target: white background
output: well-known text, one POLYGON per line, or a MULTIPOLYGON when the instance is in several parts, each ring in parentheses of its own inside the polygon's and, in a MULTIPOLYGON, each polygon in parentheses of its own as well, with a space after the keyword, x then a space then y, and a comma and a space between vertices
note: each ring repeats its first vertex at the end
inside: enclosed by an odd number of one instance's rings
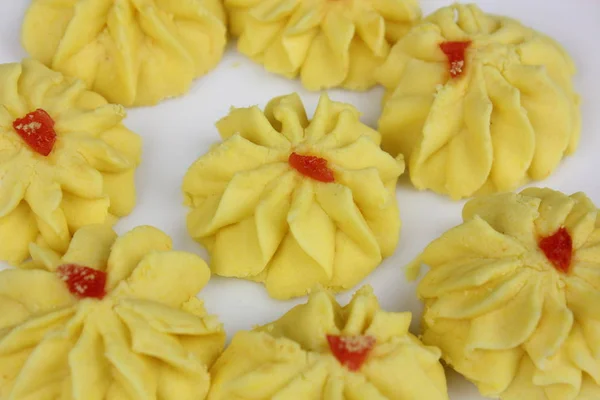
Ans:
MULTIPOLYGON (((126 125, 144 138, 143 161, 137 173, 138 204, 132 214, 118 223, 116 230, 121 234, 138 225, 154 225, 172 236, 177 249, 194 252, 207 259, 205 251, 187 236, 185 225, 186 208, 182 205, 181 182, 187 168, 219 138, 213 123, 227 114, 230 106, 244 107, 256 104, 263 106, 273 97, 293 92, 299 92, 310 112, 314 111, 319 93, 308 93, 298 82, 271 75, 236 52, 234 44, 230 44, 229 49, 217 70, 197 81, 187 96, 165 102, 153 108, 130 110, 126 125)), ((600 180, 597 175, 600 163, 600 0, 489 0, 476 2, 486 11, 518 18, 525 23, 550 35, 563 44, 573 57, 579 69, 575 84, 582 97, 583 131, 579 150, 564 162, 547 181, 538 184, 568 192, 584 191, 600 206, 600 180)), ((427 243, 460 221, 461 202, 454 202, 430 192, 417 192, 404 176, 398 187, 398 197, 403 223, 403 232, 395 255, 387 260, 364 281, 374 287, 383 307, 390 311, 410 311, 414 312, 412 332, 418 335, 421 306, 415 295, 415 284, 405 280, 403 267, 419 253, 427 243)), ((209 311, 220 316, 230 337, 237 331, 276 319, 293 305, 306 300, 283 302, 270 299, 261 285, 239 280, 214 277, 201 294, 209 311)), ((0 63, 19 61, 26 55, 20 44, 20 26, 28 0, 0 0, 0 63)), ((330 92, 331 99, 353 103, 363 114, 363 121, 374 128, 379 115, 382 90, 378 88, 363 94, 335 90, 330 92)), ((456 374, 448 372, 450 399, 472 400, 481 399, 474 387, 456 374)), ((427 14, 442 6, 449 5, 452 1, 422 0, 423 11, 427 14)), ((345 303, 351 295, 350 291, 337 297, 345 303)))

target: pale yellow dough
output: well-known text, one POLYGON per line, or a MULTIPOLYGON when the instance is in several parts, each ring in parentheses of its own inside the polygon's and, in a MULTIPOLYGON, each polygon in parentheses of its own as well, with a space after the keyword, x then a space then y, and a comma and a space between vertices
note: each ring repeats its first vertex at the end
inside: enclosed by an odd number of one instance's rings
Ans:
POLYGON ((5 270, 0 275, 0 399, 21 400, 45 399, 78 400, 123 400, 130 399, 201 400, 206 398, 210 383, 208 369, 224 348, 225 336, 222 326, 216 317, 207 315, 202 302, 195 297, 209 280, 210 272, 205 262, 196 255, 171 250, 171 239, 159 230, 148 226, 138 227, 119 238, 107 225, 93 225, 81 229, 75 234, 66 254, 60 254, 32 244, 33 260, 27 263, 27 269, 5 270), (103 300, 75 298, 55 271, 59 265, 75 264, 107 272, 106 296, 103 300))
POLYGON ((596 206, 581 192, 570 196, 548 189, 529 188, 518 194, 498 194, 473 200, 466 204, 463 213, 464 223, 448 231, 428 246, 421 258, 431 268, 420 283, 417 294, 425 301, 423 342, 442 348, 444 360, 459 372, 476 384, 483 395, 504 400, 585 400, 600 399, 600 250, 600 220, 596 206), (553 234, 565 227, 573 241, 573 258, 568 274, 555 269, 538 246, 538 240, 553 234))
POLYGON ((266 70, 290 78, 300 77, 303 85, 311 91, 334 87, 342 87, 354 90, 365 90, 377 83, 372 72, 384 62, 390 48, 422 16, 417 0, 224 0, 230 19, 230 28, 233 35, 239 37, 238 50, 263 66, 266 70))
POLYGON ((321 97, 313 119, 309 121, 298 94, 274 98, 262 112, 258 107, 232 109, 229 115, 216 123, 223 141, 217 144, 190 167, 182 183, 187 205, 192 208, 187 220, 188 230, 192 237, 204 245, 211 255, 211 268, 216 275, 249 279, 265 283, 269 296, 280 299, 306 295, 317 283, 337 291, 355 286, 395 250, 399 238, 400 222, 396 196, 396 183, 404 168, 403 158, 395 159, 380 149, 380 134, 360 122, 358 111, 351 105, 331 101, 325 94, 321 97), (288 160, 292 152, 324 158, 335 175, 335 182, 325 183, 306 177, 290 166, 288 160))
POLYGON ((296 306, 277 321, 249 332, 243 331, 236 334, 231 344, 217 361, 211 370, 213 381, 208 400, 340 400, 448 400, 444 370, 439 362, 440 352, 438 348, 425 346, 408 331, 411 319, 411 313, 392 313, 381 310, 371 288, 367 286, 359 290, 348 305, 341 307, 332 296, 323 291, 313 293, 306 304, 296 306), (352 372, 339 362, 331 352, 326 338, 327 334, 344 336, 367 335, 376 338, 376 343, 359 371, 352 372))
POLYGON ((66 251, 72 233, 82 226, 107 222, 130 213, 136 202, 134 175, 141 153, 141 139, 122 125, 126 111, 120 106, 109 104, 99 95, 87 90, 83 82, 62 75, 33 60, 26 60, 21 63, 0 65, 0 239, 0 259, 17 265, 29 256, 28 244, 34 240, 56 251, 66 251), (45 110, 54 121, 57 140, 51 153, 44 157, 31 149, 13 128, 13 122, 38 108, 45 110))
POLYGON ((106 97, 109 101, 127 106, 153 105, 164 99, 185 94, 189 89, 193 80, 205 74, 217 65, 223 54, 226 43, 226 17, 221 0, 33 0, 25 18, 22 30, 22 44, 31 56, 58 71, 81 78, 89 87, 106 97))
POLYGON ((439 10, 417 25, 393 47, 386 62, 376 73, 377 80, 387 88, 387 94, 379 126, 383 139, 382 147, 393 155, 401 153, 406 157, 412 182, 419 189, 430 189, 457 199, 474 195, 513 190, 530 179, 540 180, 549 176, 564 156, 574 152, 578 144, 580 132, 579 97, 573 92, 572 77, 576 71, 573 62, 560 45, 548 37, 527 27, 512 19, 486 14, 474 5, 457 4, 439 10), (448 59, 439 46, 445 41, 471 41, 461 77, 450 78, 448 59))

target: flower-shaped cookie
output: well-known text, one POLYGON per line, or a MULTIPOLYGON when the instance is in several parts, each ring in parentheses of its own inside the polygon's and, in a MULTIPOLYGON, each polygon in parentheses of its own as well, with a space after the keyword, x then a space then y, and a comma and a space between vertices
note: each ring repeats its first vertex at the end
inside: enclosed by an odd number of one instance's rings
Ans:
POLYGON ((576 150, 580 132, 579 98, 574 92, 571 80, 576 69, 570 57, 555 41, 511 19, 485 14, 474 5, 457 4, 439 10, 418 24, 394 46, 387 61, 377 72, 377 78, 388 90, 378 127, 383 137, 382 147, 394 155, 400 152, 406 156, 412 182, 419 189, 430 189, 456 199, 473 195, 513 190, 530 179, 541 180, 550 175, 564 156, 576 150))
POLYGON ((25 18, 22 30, 22 43, 30 55, 53 69, 84 80, 89 87, 106 97, 109 101, 127 106, 153 105, 166 98, 182 95, 188 91, 194 79, 207 73, 221 60, 226 44, 225 12, 221 0, 71 0, 63 1, 33 0, 25 18))
POLYGON ((135 203, 134 172, 140 160, 141 139, 121 124, 125 114, 123 107, 109 104, 100 96, 87 90, 83 82, 63 76, 32 60, 26 60, 21 63, 0 65, 0 235, 0 259, 17 265, 29 256, 28 244, 36 240, 57 251, 66 251, 72 232, 85 225, 102 223, 129 214, 135 203))
POLYGON ((118 239, 108 225, 95 225, 82 228, 76 233, 67 252, 63 256, 32 244, 32 260, 26 266, 32 269, 4 270, 0 275, 0 399, 48 399, 99 400, 141 399, 192 400, 205 399, 210 383, 208 369, 222 351, 226 336, 216 317, 207 315, 201 301, 194 297, 209 280, 210 272, 203 260, 190 253, 171 251, 171 239, 153 227, 138 227, 118 239))
POLYGON ((347 289, 357 284, 394 251, 398 241, 400 226, 399 213, 395 195, 395 185, 404 168, 403 159, 395 159, 380 149, 380 134, 359 121, 359 114, 353 106, 331 101, 326 95, 322 96, 312 120, 308 120, 300 98, 294 94, 273 99, 263 112, 257 107, 232 109, 229 115, 217 123, 223 142, 215 146, 191 166, 184 179, 183 187, 187 204, 193 208, 188 217, 188 229, 192 237, 204 245, 211 254, 211 269, 218 275, 243 278, 264 282, 270 295, 282 299, 304 295, 317 284, 337 290, 347 289))
POLYGON ((598 307, 600 296, 600 221, 596 207, 583 193, 570 196, 548 189, 530 188, 518 194, 499 194, 473 200, 466 205, 463 214, 465 223, 447 232, 428 246, 421 257, 431 268, 418 287, 418 294, 425 302, 423 342, 441 347, 444 360, 476 384, 484 395, 505 400, 529 399, 566 400, 600 398, 600 314, 598 307))
POLYGON ((213 381, 208 400, 246 399, 265 400, 320 399, 325 400, 344 399, 393 400, 448 400, 444 370, 439 362, 440 352, 438 348, 425 346, 408 331, 411 313, 393 313, 382 311, 370 287, 362 287, 347 306, 340 307, 332 296, 322 291, 311 294, 307 303, 295 307, 277 321, 249 332, 243 331, 236 334, 232 342, 210 370, 213 381))
POLYGON ((300 76, 303 85, 310 90, 319 90, 338 86, 354 90, 366 90, 376 83, 373 71, 384 62, 390 48, 421 16, 417 0, 250 0, 225 0, 225 6, 229 14, 232 34, 239 37, 238 50, 264 66, 268 71, 292 78, 300 76))

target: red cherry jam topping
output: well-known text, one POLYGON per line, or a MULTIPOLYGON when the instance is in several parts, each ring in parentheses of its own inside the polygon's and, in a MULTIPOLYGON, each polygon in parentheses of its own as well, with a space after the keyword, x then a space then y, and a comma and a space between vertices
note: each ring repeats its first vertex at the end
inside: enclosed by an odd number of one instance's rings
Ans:
POLYGON ((349 336, 327 335, 327 340, 332 353, 338 361, 351 371, 358 371, 364 363, 376 343, 376 339, 371 336, 363 336, 359 335, 353 336, 349 336))
POLYGON ((463 72, 465 65, 465 55, 467 48, 471 45, 471 41, 466 41, 458 42, 449 41, 451 42, 444 42, 439 45, 441 49, 446 55, 448 59, 449 67, 449 71, 452 78, 459 77, 463 72))
POLYGON ((86 298, 103 299, 106 294, 105 288, 107 277, 105 272, 93 269, 88 267, 71 264, 67 264, 58 267, 57 272, 58 276, 65 282, 70 292, 76 296, 82 298, 86 298))
POLYGON ((51 152, 56 141, 57 136, 54 127, 55 122, 46 111, 42 109, 38 109, 28 114, 24 118, 16 119, 13 123, 13 128, 26 143, 36 152, 44 156, 48 156, 51 152))
POLYGON ((540 239, 538 243, 539 247, 553 266, 561 272, 566 273, 568 272, 570 267, 573 253, 573 249, 572 238, 566 228, 561 227, 558 231, 551 235, 540 239))
POLYGON ((327 165, 328 161, 320 157, 300 155, 294 152, 290 156, 288 161, 291 166, 303 175, 318 181, 327 183, 334 182, 334 175, 332 170, 327 165))

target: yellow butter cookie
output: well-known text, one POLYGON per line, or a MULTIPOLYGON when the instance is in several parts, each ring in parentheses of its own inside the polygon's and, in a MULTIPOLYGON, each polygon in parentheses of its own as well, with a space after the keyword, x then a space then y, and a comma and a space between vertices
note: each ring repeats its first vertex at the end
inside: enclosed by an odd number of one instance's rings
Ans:
POLYGON ((497 194, 475 199, 466 204, 463 213, 464 223, 448 231, 429 245, 420 258, 431 268, 419 284, 418 293, 425 303, 423 342, 442 348, 444 361, 477 385, 483 395, 504 400, 536 399, 543 400, 584 400, 600 398, 600 314, 598 310, 600 279, 600 220, 596 206, 582 193, 568 195, 548 189, 529 188, 518 194, 497 194))
POLYGON ((57 251, 66 251, 72 233, 83 226, 113 221, 130 213, 136 202, 134 173, 140 161, 141 139, 122 125, 126 111, 120 106, 109 104, 101 96, 86 89, 82 81, 64 76, 33 60, 26 60, 21 63, 0 65, 0 236, 0 259, 17 265, 29 256, 28 244, 34 240, 57 251))
POLYGON ((193 80, 205 74, 218 64, 223 54, 226 43, 225 11, 220 0, 33 0, 26 14, 22 30, 22 44, 29 54, 53 69, 81 79, 92 89, 106 97, 109 101, 127 106, 140 106, 153 105, 164 99, 185 94, 189 89, 193 80))
POLYGON ((417 0, 224 0, 230 19, 230 27, 233 35, 239 37, 238 50, 263 66, 266 70, 290 78, 300 77, 303 85, 310 90, 318 90, 335 87, 342 87, 354 90, 365 90, 376 84, 373 71, 384 62, 390 48, 421 16, 417 0))
POLYGON ((252 399, 259 400, 351 399, 386 400, 448 400, 444 370, 439 361, 441 351, 434 347, 425 346, 408 331, 411 319, 411 313, 390 313, 382 310, 369 286, 359 290, 348 305, 341 307, 330 294, 322 291, 311 294, 307 303, 295 307, 277 321, 251 331, 243 331, 236 334, 231 344, 210 370, 214 381, 207 399, 212 400, 252 399))
POLYGON ((210 265, 215 274, 264 282, 270 296, 282 299, 304 295, 317 283, 335 290, 348 289, 356 285, 395 250, 399 237, 400 223, 395 184, 405 168, 402 158, 396 159, 380 149, 380 133, 359 122, 359 112, 351 105, 331 101, 326 95, 322 96, 312 119, 308 119, 299 96, 293 94, 273 99, 263 111, 257 107, 231 109, 231 113, 216 124, 223 141, 215 145, 189 168, 183 183, 186 204, 192 208, 187 219, 188 233, 207 248, 211 256, 210 265))
POLYGON ((32 244, 32 261, 28 262, 25 269, 5 270, 0 275, 0 399, 36 399, 111 400, 134 399, 195 400, 206 398, 210 383, 208 369, 222 351, 225 340, 224 330, 216 317, 207 315, 202 302, 195 297, 209 280, 210 272, 203 260, 193 254, 171 250, 171 239, 153 227, 139 227, 118 238, 111 228, 105 225, 91 225, 78 230, 64 255, 32 244))
POLYGON ((475 5, 456 4, 437 11, 417 25, 393 47, 386 62, 376 73, 378 81, 386 87, 387 94, 379 124, 384 149, 394 155, 400 153, 405 154, 412 183, 419 189, 430 189, 457 199, 474 195, 513 190, 529 180, 540 180, 549 176, 565 156, 574 152, 578 145, 580 130, 579 97, 574 93, 572 77, 575 72, 573 61, 560 45, 548 37, 509 18, 486 14, 475 5))

